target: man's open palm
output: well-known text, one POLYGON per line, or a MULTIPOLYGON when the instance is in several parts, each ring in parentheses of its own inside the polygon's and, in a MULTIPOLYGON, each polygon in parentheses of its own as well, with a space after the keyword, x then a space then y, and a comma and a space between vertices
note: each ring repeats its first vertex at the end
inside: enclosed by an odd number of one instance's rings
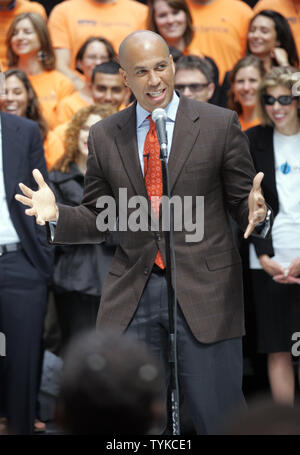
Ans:
POLYGON ((43 176, 37 168, 33 172, 33 176, 35 180, 38 185, 38 190, 34 191, 22 183, 19 184, 20 189, 24 195, 18 194, 15 195, 15 199, 29 207, 25 212, 28 216, 36 216, 36 223, 40 225, 44 225, 46 221, 56 221, 57 219, 58 211, 54 194, 44 180, 43 176))

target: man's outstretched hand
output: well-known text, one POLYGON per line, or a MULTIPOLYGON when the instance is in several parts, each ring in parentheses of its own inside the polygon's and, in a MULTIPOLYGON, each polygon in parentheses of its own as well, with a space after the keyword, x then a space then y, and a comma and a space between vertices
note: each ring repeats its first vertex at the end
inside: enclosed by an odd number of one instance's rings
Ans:
POLYGON ((19 184, 20 189, 24 195, 18 194, 15 195, 15 199, 22 203, 30 208, 26 209, 25 212, 28 216, 36 216, 36 223, 40 225, 45 225, 45 221, 57 221, 58 217, 58 210, 54 194, 44 180, 43 176, 38 169, 33 169, 33 176, 35 180, 38 185, 38 190, 34 191, 22 183, 19 184))
POLYGON ((257 225, 265 220, 267 211, 267 207, 261 190, 261 183, 264 176, 263 172, 259 172, 254 178, 253 185, 248 198, 249 215, 248 218, 249 223, 246 230, 244 234, 245 239, 249 237, 257 225))

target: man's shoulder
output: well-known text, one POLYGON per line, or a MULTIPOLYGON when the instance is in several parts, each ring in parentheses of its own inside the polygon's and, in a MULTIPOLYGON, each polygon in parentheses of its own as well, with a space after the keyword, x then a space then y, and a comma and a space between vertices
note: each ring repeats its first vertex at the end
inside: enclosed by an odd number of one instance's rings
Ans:
POLYGON ((265 9, 274 9, 274 10, 278 11, 278 7, 280 10, 284 9, 286 2, 283 0, 259 0, 254 7, 253 10, 255 14, 265 9))
POLYGON ((211 117, 223 119, 230 119, 234 116, 234 112, 232 110, 212 104, 191 99, 188 98, 181 95, 180 100, 180 105, 183 109, 187 109, 196 112, 201 116, 211 117))
POLYGON ((18 0, 17 0, 14 12, 18 15, 22 13, 29 12, 34 12, 38 13, 44 17, 46 20, 47 15, 45 9, 42 4, 36 1, 18 0))
POLYGON ((36 122, 32 120, 19 116, 14 115, 12 114, 1 112, 1 115, 0 115, 2 127, 8 126, 11 128, 21 129, 25 132, 35 132, 39 131, 39 128, 36 122))
POLYGON ((134 104, 122 110, 103 119, 99 122, 92 126, 92 129, 97 130, 105 130, 105 131, 113 129, 119 126, 120 126, 124 125, 131 120, 135 120, 135 115, 136 105, 134 102, 134 104))

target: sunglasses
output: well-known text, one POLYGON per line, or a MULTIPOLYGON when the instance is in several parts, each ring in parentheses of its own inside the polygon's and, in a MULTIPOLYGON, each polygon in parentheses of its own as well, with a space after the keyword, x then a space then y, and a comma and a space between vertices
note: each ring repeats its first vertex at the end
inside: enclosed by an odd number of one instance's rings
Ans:
POLYGON ((200 91, 207 87, 210 84, 208 83, 194 83, 190 84, 175 84, 175 89, 179 91, 180 92, 184 91, 187 87, 190 91, 190 92, 195 93, 200 91))
POLYGON ((280 105, 285 106, 290 105, 296 97, 295 96, 287 95, 282 95, 277 98, 267 94, 266 93, 263 97, 263 101, 265 105, 274 105, 277 100, 280 105))

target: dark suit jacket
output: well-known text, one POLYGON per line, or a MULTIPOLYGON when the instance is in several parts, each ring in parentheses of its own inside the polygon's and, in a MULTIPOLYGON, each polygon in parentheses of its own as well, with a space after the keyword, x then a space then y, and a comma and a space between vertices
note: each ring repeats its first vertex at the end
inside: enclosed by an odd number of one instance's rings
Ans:
MULTIPOLYGON (((244 333, 243 295, 240 257, 235 247, 228 215, 228 209, 244 231, 248 222, 248 196, 255 172, 248 148, 247 137, 241 132, 235 112, 191 100, 181 96, 176 120, 168 165, 172 195, 187 196, 204 195, 204 239, 195 243, 185 243, 186 230, 175 232, 174 237, 177 271, 177 295, 179 304, 195 337, 202 342, 208 343, 240 336, 244 333)), ((54 240, 58 243, 89 243, 102 241, 106 237, 96 229, 96 202, 100 195, 112 195, 119 205, 119 188, 127 188, 128 198, 138 195, 147 196, 138 156, 136 129, 136 111, 134 105, 102 121, 91 128, 89 140, 89 154, 84 195, 81 206, 74 208, 59 206, 59 219, 54 240)), ((125 330, 133 316, 153 266, 158 246, 165 257, 164 235, 157 237, 153 231, 128 232, 119 232, 119 245, 103 288, 98 323, 100 327, 114 326, 119 331, 125 330)))
MULTIPOLYGON (((28 217, 24 212, 24 207, 19 202, 15 200, 14 195, 21 192, 18 185, 20 181, 31 188, 36 189, 37 187, 32 175, 32 170, 38 168, 42 173, 47 181, 48 180, 42 141, 38 125, 33 121, 13 115, 1 112, 3 166, 4 182, 8 207, 11 219, 20 239, 23 248, 28 258, 40 273, 43 278, 47 279, 51 276, 53 263, 52 249, 47 242, 44 228, 36 224, 35 217, 28 217)), ((0 238, 0 243, 4 242, 0 238)))
MULTIPOLYGON (((250 150, 257 173, 261 171, 264 173, 264 178, 262 182, 262 188, 265 198, 271 206, 273 210, 274 218, 277 214, 279 209, 278 192, 277 194, 275 175, 274 147, 273 142, 273 128, 270 126, 263 126, 259 125, 246 131, 250 145, 250 150)), ((250 238, 254 244, 257 255, 268 254, 270 257, 274 256, 274 252, 271 237, 265 239, 254 237, 250 238)))

